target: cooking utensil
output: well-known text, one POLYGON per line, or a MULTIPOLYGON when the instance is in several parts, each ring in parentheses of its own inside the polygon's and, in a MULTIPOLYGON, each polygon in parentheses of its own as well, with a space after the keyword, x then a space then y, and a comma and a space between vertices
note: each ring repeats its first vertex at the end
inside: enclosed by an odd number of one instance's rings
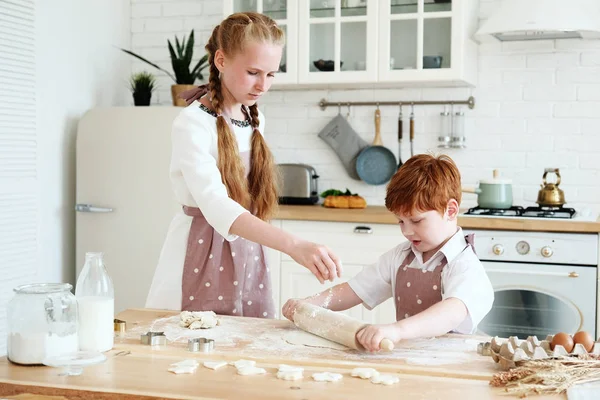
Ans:
MULTIPOLYGON (((337 343, 342 344, 350 348, 364 351, 364 348, 356 338, 356 334, 367 325, 364 322, 350 317, 344 314, 335 312, 323 312, 321 307, 303 302, 299 304, 293 314, 293 320, 296 326, 303 330, 337 343), (323 325, 329 327, 328 329, 323 329, 323 325)), ((390 351, 394 349, 394 344, 389 338, 383 338, 379 345, 381 350, 390 351)))
POLYGON ((378 185, 386 183, 393 175, 397 169, 397 164, 395 156, 390 150, 383 146, 380 131, 380 125, 381 115, 378 107, 375 112, 375 137, 372 146, 367 147, 361 151, 356 161, 356 171, 359 177, 365 182, 372 185, 378 185))
POLYGON ((193 352, 211 352, 214 348, 214 341, 215 340, 201 337, 199 338, 192 338, 188 340, 188 351, 193 352))
POLYGON ((541 185, 541 189, 538 193, 538 197, 536 203, 543 207, 562 207, 566 203, 565 199, 564 192, 558 187, 561 181, 560 173, 558 168, 545 168, 543 176, 543 184, 541 185), (547 175, 550 173, 554 173, 557 179, 555 183, 547 183, 547 175))
POLYGON ((166 335, 162 332, 149 331, 145 334, 141 334, 141 344, 155 346, 162 345, 166 345, 167 343, 166 335))
POLYGON ((378 107, 375 111, 375 137, 373 143, 374 146, 379 146, 383 145, 383 144, 380 133, 381 112, 380 111, 378 107))
POLYGON ((410 124, 410 150, 411 158, 414 154, 414 105, 411 104, 410 124))
POLYGON ((493 170, 493 179, 489 180, 483 180, 479 181, 478 188, 462 188, 462 192, 470 193, 474 193, 478 195, 477 201, 480 208, 491 209, 507 209, 511 207, 513 199, 512 190, 512 182, 507 179, 500 179, 499 176, 498 170, 493 170))
POLYGON ((403 164, 403 163, 401 159, 401 145, 403 133, 402 128, 403 130, 403 122, 402 107, 402 103, 400 103, 399 108, 400 108, 399 112, 398 121, 398 170, 403 164))

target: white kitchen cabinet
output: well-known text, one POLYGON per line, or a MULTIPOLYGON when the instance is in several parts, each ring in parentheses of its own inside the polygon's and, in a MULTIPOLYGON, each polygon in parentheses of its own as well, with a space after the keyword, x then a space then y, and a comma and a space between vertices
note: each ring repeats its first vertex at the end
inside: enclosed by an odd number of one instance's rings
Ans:
POLYGON ((305 0, 299 2, 298 16, 299 36, 298 45, 299 83, 303 84, 322 83, 326 84, 366 82, 375 82, 377 78, 377 15, 377 0, 305 0), (321 60, 329 61, 332 68, 324 70, 318 67, 321 60))
POLYGON ((477 24, 478 2, 470 0, 227 0, 223 3, 225 15, 240 11, 257 11, 269 15, 282 25, 287 34, 287 42, 282 63, 287 71, 277 76, 274 88, 329 87, 380 87, 422 85, 451 86, 474 86, 477 78, 477 43, 471 39, 477 24), (314 63, 320 60, 329 61, 333 70, 320 71, 314 63))
MULTIPOLYGON (((280 286, 282 295, 281 299, 282 305, 290 298, 305 298, 323 291, 340 283, 347 281, 362 270, 363 266, 359 265, 345 265, 343 278, 337 279, 333 282, 327 281, 322 285, 308 269, 292 261, 284 261, 281 265, 281 282, 280 286)), ((361 304, 343 312, 343 313, 360 320, 366 320, 363 311, 368 312, 361 304)))
MULTIPOLYGON (((365 267, 375 263, 379 256, 406 240, 402 235, 398 225, 308 221, 286 220, 272 222, 277 226, 293 234, 305 239, 328 246, 341 258, 343 266, 343 278, 321 285, 309 270, 298 264, 286 254, 282 254, 278 272, 274 272, 275 266, 271 267, 272 281, 279 275, 279 310, 289 298, 307 297, 320 292, 334 285, 347 281, 358 273, 365 267)), ((360 305, 346 312, 347 314, 370 323, 390 323, 395 321, 395 310, 392 299, 390 299, 371 311, 360 305)))
POLYGON ((224 8, 224 16, 226 17, 235 12, 245 12, 249 11, 261 13, 267 15, 276 21, 279 26, 284 30, 286 37, 286 45, 284 49, 279 71, 277 75, 276 81, 278 85, 297 84, 298 80, 298 9, 298 2, 295 0, 226 0, 223 2, 224 8))
POLYGON ((469 0, 382 0, 379 4, 379 29, 378 82, 425 82, 433 84, 454 84, 475 85, 477 77, 477 43, 471 39, 477 24, 477 1, 469 0))

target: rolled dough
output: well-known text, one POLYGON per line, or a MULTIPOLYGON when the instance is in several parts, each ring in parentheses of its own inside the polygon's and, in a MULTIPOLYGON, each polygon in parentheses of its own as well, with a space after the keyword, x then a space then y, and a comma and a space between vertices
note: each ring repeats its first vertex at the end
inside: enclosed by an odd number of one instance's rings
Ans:
POLYGON ((290 344, 307 346, 311 347, 315 347, 328 348, 339 350, 348 350, 348 347, 343 345, 323 338, 301 330, 294 330, 287 333, 283 335, 283 339, 290 344))

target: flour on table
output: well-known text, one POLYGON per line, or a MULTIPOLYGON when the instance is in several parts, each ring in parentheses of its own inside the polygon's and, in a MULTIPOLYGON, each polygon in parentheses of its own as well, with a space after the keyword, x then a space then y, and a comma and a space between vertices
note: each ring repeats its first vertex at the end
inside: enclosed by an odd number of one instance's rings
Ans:
POLYGON ((180 326, 194 330, 197 329, 205 329, 212 328, 220 324, 220 320, 217 316, 213 311, 183 311, 180 315, 180 326))
POLYGON ((312 376, 313 380, 317 381, 318 382, 337 382, 341 380, 342 380, 343 376, 342 375, 338 373, 327 372, 323 372, 321 373, 314 373, 312 376))
POLYGON ((225 361, 219 361, 215 362, 207 361, 203 363, 203 366, 210 369, 217 370, 227 365, 228 363, 225 361))
POLYGON ((281 364, 277 373, 277 378, 280 379, 290 381, 300 380, 303 379, 303 374, 304 368, 300 367, 292 366, 281 364))
POLYGON ((327 348, 339 350, 348 350, 348 347, 343 345, 323 338, 301 330, 293 330, 286 333, 283 337, 285 341, 291 344, 297 345, 301 345, 310 347, 314 347, 327 348))
POLYGON ((384 374, 380 374, 382 375, 378 375, 371 377, 370 381, 374 384, 392 385, 398 383, 399 381, 399 377, 394 375, 384 374))
POLYGON ((265 374, 266 370, 265 369, 254 366, 245 366, 237 369, 237 373, 240 375, 252 375, 265 374))
POLYGON ((362 378, 363 379, 370 379, 379 375, 378 371, 372 368, 354 368, 351 372, 351 376, 356 377, 362 378))

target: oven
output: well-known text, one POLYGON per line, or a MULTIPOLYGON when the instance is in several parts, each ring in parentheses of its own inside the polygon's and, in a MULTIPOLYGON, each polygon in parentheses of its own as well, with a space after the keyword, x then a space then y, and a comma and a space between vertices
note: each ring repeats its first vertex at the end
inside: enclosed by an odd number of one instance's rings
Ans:
POLYGON ((475 249, 479 258, 482 262, 495 291, 495 298, 492 309, 479 325, 480 332, 487 335, 503 337, 516 336, 523 338, 530 336, 536 336, 541 339, 558 332, 574 333, 582 329, 597 337, 598 244, 598 234, 588 234, 508 231, 474 230, 464 229, 465 233, 475 233, 475 249))

